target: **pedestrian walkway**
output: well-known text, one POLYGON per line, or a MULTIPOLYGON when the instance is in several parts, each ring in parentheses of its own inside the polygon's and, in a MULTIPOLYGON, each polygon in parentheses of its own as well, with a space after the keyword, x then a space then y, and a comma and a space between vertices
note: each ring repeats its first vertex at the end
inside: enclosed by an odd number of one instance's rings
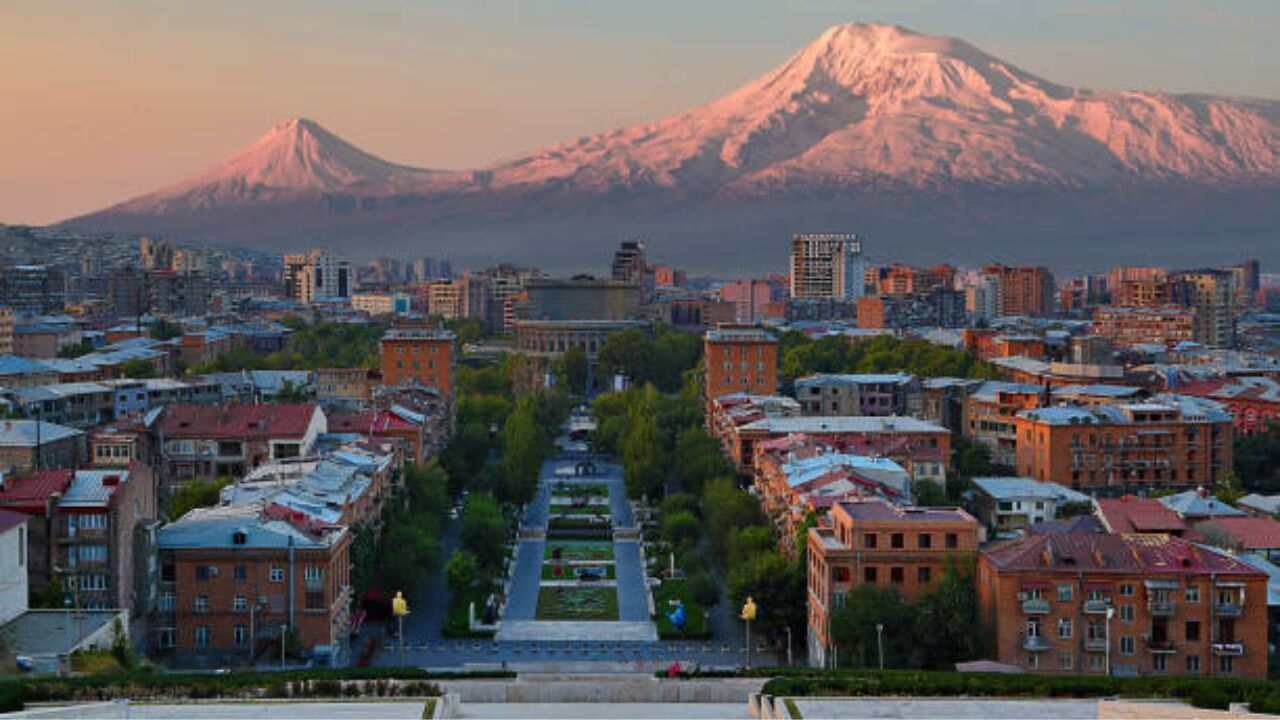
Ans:
POLYGON ((658 640, 655 625, 646 618, 644 622, 608 621, 504 621, 496 639, 500 642, 523 641, 600 641, 623 642, 653 642, 658 640))

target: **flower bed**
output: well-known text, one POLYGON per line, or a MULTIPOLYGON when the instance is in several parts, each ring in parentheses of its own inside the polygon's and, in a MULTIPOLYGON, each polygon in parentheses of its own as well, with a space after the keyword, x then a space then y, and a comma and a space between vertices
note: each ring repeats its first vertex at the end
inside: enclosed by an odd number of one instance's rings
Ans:
POLYGON ((539 589, 536 619, 542 620, 591 621, 618 621, 618 606, 616 589, 612 587, 584 586, 544 586, 539 589))
POLYGON ((577 569, 581 567, 595 567, 603 570, 602 579, 612 580, 616 579, 614 563, 564 564, 557 566, 554 562, 545 562, 542 567, 541 576, 543 580, 572 580, 577 578, 577 569), (558 567, 562 570, 559 574, 555 574, 558 567))
POLYGON ((582 541, 574 540, 562 541, 550 540, 544 546, 544 560, 585 561, 612 561, 614 557, 614 550, 612 542, 594 541, 582 541))

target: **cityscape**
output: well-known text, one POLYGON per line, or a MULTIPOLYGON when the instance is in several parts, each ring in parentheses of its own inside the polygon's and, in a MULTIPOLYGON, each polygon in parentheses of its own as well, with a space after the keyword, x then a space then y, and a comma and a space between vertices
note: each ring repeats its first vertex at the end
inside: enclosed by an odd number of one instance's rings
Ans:
POLYGON ((958 39, 881 23, 830 24, 776 69, 693 111, 548 148, 479 170, 435 170, 386 162, 301 117, 288 120, 214 170, 94 211, 64 209, 49 223, 1 204, 0 298, 0 718, 139 718, 578 718, 1223 718, 1280 715, 1280 195, 1280 101, 1222 95, 1096 91, 1048 82, 958 39))

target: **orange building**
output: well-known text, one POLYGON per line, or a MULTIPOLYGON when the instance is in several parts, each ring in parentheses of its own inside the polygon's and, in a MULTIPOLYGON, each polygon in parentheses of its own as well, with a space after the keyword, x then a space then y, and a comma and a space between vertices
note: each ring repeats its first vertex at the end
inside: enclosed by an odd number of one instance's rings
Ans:
POLYGON ((976 579, 980 616, 994 638, 996 660, 1028 671, 1128 675, 1159 674, 1263 678, 1267 669, 1267 575, 1241 560, 1164 534, 1047 534, 1001 543, 980 552, 976 579))
POLYGON ((866 296, 858 298, 856 305, 857 320, 857 327, 864 329, 885 329, 886 307, 885 299, 877 294, 873 296, 866 296))
POLYGON ((1111 405, 1047 407, 1019 412, 1015 419, 1017 473, 1028 477, 1055 482, 1075 488, 1111 488, 1118 492, 1136 487, 1189 487, 1216 482, 1232 468, 1232 417, 1222 406, 1214 402, 1187 396, 1163 395, 1144 403, 1119 403, 1111 405))
POLYGON ((383 386, 394 386, 416 384, 434 388, 447 397, 452 395, 453 370, 455 337, 452 332, 428 328, 408 327, 396 327, 387 331, 381 339, 381 370, 383 386))
POLYGON ((996 281, 998 289, 997 313, 1001 316, 1040 316, 1049 315, 1054 312, 1055 285, 1053 274, 1044 266, 1029 266, 1013 267, 996 264, 985 267, 983 273, 996 281))
POLYGON ((948 563, 973 557, 981 540, 979 522, 963 509, 932 507, 897 507, 881 499, 836 503, 830 512, 831 526, 809 529, 807 574, 808 640, 810 664, 819 668, 828 665, 832 644, 830 625, 832 613, 844 606, 846 595, 858 585, 870 584, 894 588, 907 600, 913 600, 941 579, 948 563))
POLYGON ((1180 306, 1134 307, 1106 306, 1095 308, 1091 333, 1106 338, 1116 346, 1125 348, 1140 344, 1155 343, 1171 346, 1183 341, 1191 341, 1194 336, 1194 311, 1180 306))
POLYGON ((771 395, 776 391, 778 384, 778 348, 775 336, 758 327, 721 324, 716 329, 707 331, 704 337, 705 355, 704 391, 708 399, 732 393, 771 395))

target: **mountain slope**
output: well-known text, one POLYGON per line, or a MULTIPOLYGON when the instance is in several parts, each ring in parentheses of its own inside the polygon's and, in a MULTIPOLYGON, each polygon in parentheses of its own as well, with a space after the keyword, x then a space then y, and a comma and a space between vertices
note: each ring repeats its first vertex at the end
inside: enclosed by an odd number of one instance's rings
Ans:
POLYGON ((76 227, 181 234, 185 240, 297 247, 322 237, 354 255, 410 247, 481 261, 503 257, 554 264, 556 256, 572 261, 615 237, 649 233, 655 248, 668 236, 695 267, 714 258, 773 265, 760 253, 781 247, 787 234, 822 223, 897 235, 904 260, 942 238, 983 239, 987 253, 1010 249, 1002 237, 1036 226, 1041 237, 1068 231, 1103 240, 1115 235, 1166 237, 1216 230, 1257 235, 1280 219, 1280 102, 1199 95, 1094 91, 1065 87, 1037 77, 957 39, 921 35, 892 25, 850 24, 833 27, 778 67, 724 97, 685 113, 549 147, 517 160, 470 172, 441 172, 394 165, 361 151, 307 120, 283 122, 247 150, 206 175, 69 222, 76 227))

